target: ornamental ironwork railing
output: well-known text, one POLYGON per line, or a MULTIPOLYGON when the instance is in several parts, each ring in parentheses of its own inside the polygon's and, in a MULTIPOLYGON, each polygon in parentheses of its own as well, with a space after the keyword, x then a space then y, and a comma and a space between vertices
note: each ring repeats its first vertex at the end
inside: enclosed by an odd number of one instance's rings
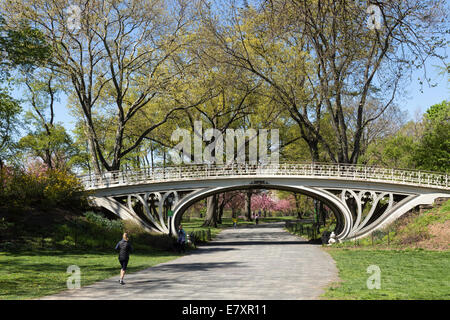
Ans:
POLYGON ((111 171, 100 174, 82 175, 78 177, 86 189, 90 190, 128 185, 134 185, 181 180, 211 179, 229 177, 281 177, 286 176, 304 178, 337 179, 391 183, 443 189, 449 189, 448 174, 433 172, 414 170, 387 168, 371 166, 344 164, 316 163, 291 163, 258 165, 233 163, 224 165, 216 164, 196 164, 170 167, 145 167, 133 170, 111 171))

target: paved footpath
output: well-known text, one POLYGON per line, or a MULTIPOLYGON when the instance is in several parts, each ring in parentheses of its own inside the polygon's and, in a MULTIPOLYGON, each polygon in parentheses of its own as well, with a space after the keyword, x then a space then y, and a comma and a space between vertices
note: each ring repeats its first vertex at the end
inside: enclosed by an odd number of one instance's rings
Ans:
MULTIPOLYGON (((317 299, 328 285, 338 280, 338 271, 332 258, 317 245, 309 244, 283 230, 284 223, 271 223, 223 230, 215 240, 180 258, 125 276, 126 285, 122 286, 118 283, 118 276, 75 290, 65 291, 55 295, 44 297, 46 299, 158 299, 168 300, 191 299, 232 300, 236 299, 251 300, 272 299, 276 300, 317 299)), ((134 261, 130 256, 130 265, 134 261)))

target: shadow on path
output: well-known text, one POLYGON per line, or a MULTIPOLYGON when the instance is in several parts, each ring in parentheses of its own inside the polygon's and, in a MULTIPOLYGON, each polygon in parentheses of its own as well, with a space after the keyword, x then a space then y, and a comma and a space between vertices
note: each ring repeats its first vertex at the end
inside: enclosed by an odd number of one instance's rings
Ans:
POLYGON ((295 241, 273 241, 269 240, 265 241, 254 241, 249 240, 245 241, 216 241, 214 242, 214 246, 238 246, 259 245, 293 245, 295 244, 308 245, 312 244, 307 241, 301 241, 303 240, 295 241))
POLYGON ((331 257, 318 246, 283 230, 284 222, 237 227, 224 230, 212 241, 178 258, 126 276, 126 286, 119 286, 117 276, 100 282, 75 292, 67 292, 47 297, 45 299, 113 299, 204 300, 274 299, 279 300, 317 299, 327 285, 338 280, 338 271, 331 257))
POLYGON ((179 272, 200 271, 208 271, 213 269, 222 268, 226 268, 239 266, 240 263, 236 262, 198 262, 196 263, 169 263, 152 267, 151 269, 154 271, 173 272, 179 272))

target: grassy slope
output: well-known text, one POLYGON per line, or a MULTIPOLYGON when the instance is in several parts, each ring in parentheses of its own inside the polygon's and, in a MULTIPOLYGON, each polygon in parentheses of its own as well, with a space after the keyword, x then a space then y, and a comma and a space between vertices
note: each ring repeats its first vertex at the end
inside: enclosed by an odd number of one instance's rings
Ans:
POLYGON ((336 248, 329 248, 325 249, 333 258, 336 262, 342 282, 329 288, 323 297, 327 299, 443 299, 450 300, 450 255, 448 239, 448 226, 445 230, 447 237, 443 236, 442 232, 435 234, 433 230, 442 229, 437 227, 447 226, 450 219, 450 201, 446 201, 441 207, 432 209, 420 215, 411 215, 396 223, 391 234, 394 249, 388 247, 383 242, 372 247, 370 239, 362 240, 356 248, 353 243, 336 248), (381 288, 369 290, 366 283, 371 274, 366 272, 369 265, 377 265, 381 271, 381 288), (441 250, 424 250, 424 248, 433 249, 441 250), (354 248, 345 248, 350 246, 354 248))

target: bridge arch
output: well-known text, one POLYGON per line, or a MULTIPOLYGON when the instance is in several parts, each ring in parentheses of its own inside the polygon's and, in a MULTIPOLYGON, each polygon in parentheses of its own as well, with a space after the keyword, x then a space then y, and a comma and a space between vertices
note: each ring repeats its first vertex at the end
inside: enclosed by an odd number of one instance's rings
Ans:
POLYGON ((345 238, 350 232, 353 221, 352 215, 349 209, 343 205, 339 198, 330 192, 314 188, 303 186, 297 186, 286 184, 260 184, 260 185, 249 182, 241 182, 225 187, 219 187, 207 189, 202 189, 192 192, 177 203, 173 209, 173 217, 171 221, 171 226, 172 234, 175 236, 183 214, 193 204, 212 195, 219 194, 230 191, 250 189, 263 189, 291 191, 309 196, 322 202, 328 206, 333 212, 337 220, 337 223, 335 231, 337 238, 345 238))

